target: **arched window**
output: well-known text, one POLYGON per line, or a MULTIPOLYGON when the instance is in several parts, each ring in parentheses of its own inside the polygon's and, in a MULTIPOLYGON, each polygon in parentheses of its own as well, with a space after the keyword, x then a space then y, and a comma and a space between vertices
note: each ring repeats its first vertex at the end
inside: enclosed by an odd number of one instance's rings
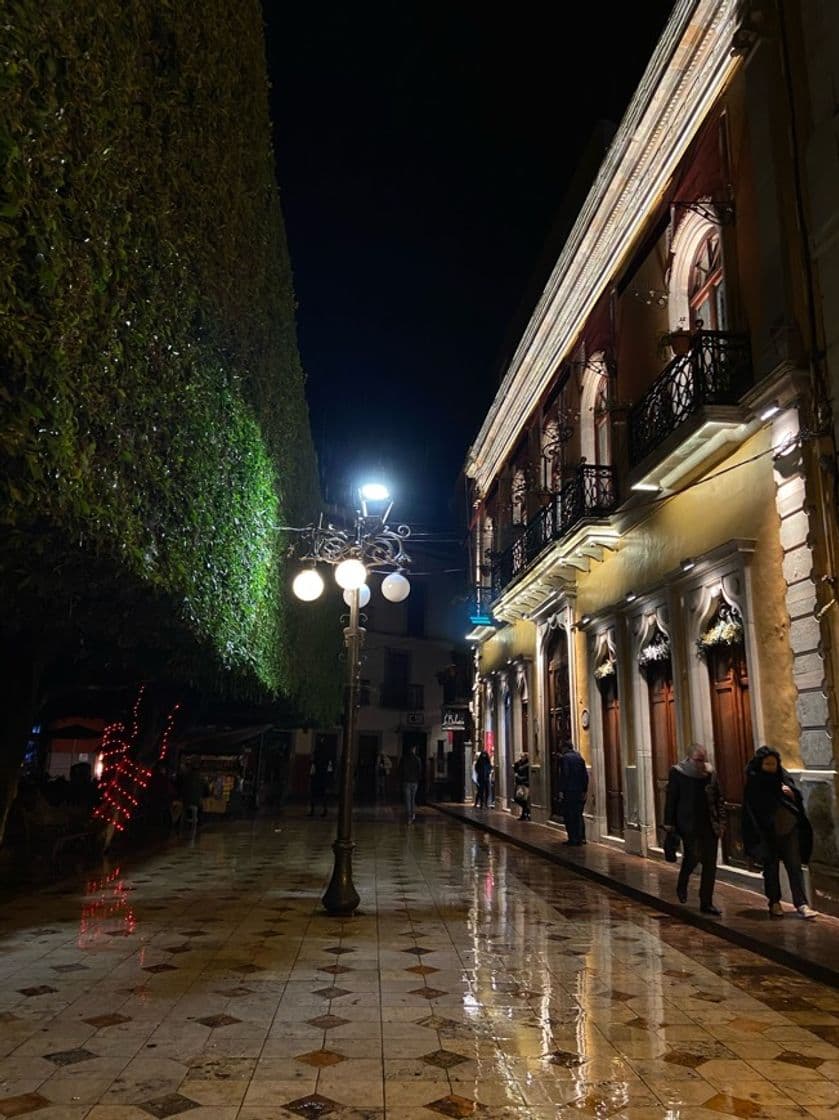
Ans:
POLYGON ((707 234, 697 249, 689 277, 689 290, 690 322, 691 328, 721 331, 726 329, 725 286, 719 232, 713 228, 707 234))
POLYGON ((553 493, 557 489, 562 468, 562 454, 563 446, 560 441, 558 420, 553 415, 544 421, 542 432, 542 445, 541 449, 543 468, 543 488, 547 491, 553 493))
POLYGON ((526 518, 526 477, 523 468, 517 468, 513 474, 511 492, 512 522, 514 526, 524 525, 526 518))
POLYGON ((726 330, 728 325, 720 223, 712 219, 714 208, 710 199, 699 199, 697 208, 684 211, 675 230, 670 250, 671 259, 668 283, 668 319, 670 332, 696 329, 700 320, 705 330, 726 330))
POLYGON ((583 379, 581 399, 581 455, 587 464, 593 466, 611 466, 611 450, 610 427, 608 404, 608 375, 602 352, 592 356, 587 365, 583 379))
POLYGON ((595 447, 595 461, 598 466, 611 466, 610 432, 607 402, 607 380, 605 375, 601 375, 598 382, 597 393, 594 408, 595 447))
POLYGON ((494 525, 492 516, 485 513, 482 524, 478 552, 478 585, 483 586, 488 584, 492 569, 492 558, 494 525))

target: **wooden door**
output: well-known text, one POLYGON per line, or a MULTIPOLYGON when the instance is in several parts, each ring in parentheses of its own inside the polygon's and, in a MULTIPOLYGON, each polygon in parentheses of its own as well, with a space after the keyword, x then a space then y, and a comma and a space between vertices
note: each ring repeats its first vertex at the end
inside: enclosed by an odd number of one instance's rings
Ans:
POLYGON ((621 756, 620 729, 620 704, 618 694, 616 675, 612 674, 603 678, 600 683, 602 710, 604 756, 606 787, 606 801, 607 831, 609 835, 622 836, 624 824, 623 793, 623 772, 621 756))
POLYGON ((670 769, 677 761, 674 696, 671 659, 650 662, 647 669, 651 738, 652 769, 654 793, 655 822, 659 829, 663 826, 667 783, 670 769))
POLYGON ((742 840, 742 808, 746 766, 754 751, 749 693, 749 679, 744 645, 739 643, 731 646, 723 645, 712 647, 707 654, 711 698, 716 767, 721 788, 728 812, 728 824, 722 846, 724 862, 738 866, 747 866, 747 861, 742 840))
POLYGON ((547 649, 549 725, 548 729, 551 789, 551 812, 553 816, 561 816, 560 781, 560 750, 563 743, 572 740, 571 717, 570 684, 567 631, 560 627, 553 634, 547 649))

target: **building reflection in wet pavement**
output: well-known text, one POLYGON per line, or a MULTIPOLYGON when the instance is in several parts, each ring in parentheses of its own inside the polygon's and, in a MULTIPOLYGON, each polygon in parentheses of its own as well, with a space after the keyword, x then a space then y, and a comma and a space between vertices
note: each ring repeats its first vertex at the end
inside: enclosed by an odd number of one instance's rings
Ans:
POLYGON ((839 1115, 839 993, 457 823, 427 812, 410 830, 389 814, 359 820, 356 878, 364 910, 351 919, 325 916, 319 903, 331 866, 331 822, 303 819, 292 809, 279 822, 231 823, 126 868, 108 867, 80 886, 63 886, 3 904, 0 920, 0 1117, 34 1116, 42 1120, 145 1120, 189 1113, 196 1120, 252 1120, 452 1117, 710 1120, 728 1116, 766 1120, 839 1115))

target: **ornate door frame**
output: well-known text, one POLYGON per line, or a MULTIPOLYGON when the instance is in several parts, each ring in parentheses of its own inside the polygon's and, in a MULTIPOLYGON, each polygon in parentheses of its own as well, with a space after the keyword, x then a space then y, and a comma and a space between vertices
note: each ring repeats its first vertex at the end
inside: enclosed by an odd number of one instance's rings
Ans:
POLYGON ((696 561, 694 568, 683 579, 674 581, 685 631, 686 663, 690 707, 688 724, 690 739, 706 746, 713 761, 715 753, 711 702, 707 664, 696 653, 696 642, 704 631, 715 610, 719 597, 737 609, 743 620, 745 650, 750 679, 749 692, 753 734, 756 743, 765 742, 763 707, 761 701, 760 666, 759 649, 755 632, 750 563, 756 544, 748 540, 733 540, 696 561))
POLYGON ((588 634, 589 695, 592 753, 591 762, 593 797, 589 797, 587 816, 591 815, 595 836, 600 842, 624 845, 631 816, 627 802, 626 759, 628 728, 626 679, 621 637, 622 621, 618 615, 598 619, 596 626, 588 634), (620 710, 620 765, 622 781, 624 837, 617 837, 608 832, 607 809, 607 787, 605 757, 605 739, 601 693, 593 671, 607 656, 615 659, 620 710))
POLYGON ((627 619, 629 630, 630 664, 627 668, 632 684, 632 725, 636 751, 638 790, 638 822, 641 835, 641 851, 645 856, 652 849, 661 849, 661 840, 657 833, 655 813, 655 794, 652 749, 652 732, 649 703, 649 687, 639 665, 639 654, 657 628, 670 639, 674 692, 677 754, 683 748, 680 731, 685 700, 678 683, 686 679, 682 657, 671 623, 670 594, 665 587, 637 599, 627 619))
POLYGON ((551 777, 550 739, 550 718, 549 713, 547 647, 556 629, 564 629, 568 646, 569 695, 572 735, 577 744, 580 740, 577 669, 574 648, 574 596, 564 591, 550 611, 532 619, 537 625, 537 652, 536 669, 532 683, 537 685, 537 703, 529 705, 531 711, 535 708, 538 713, 538 728, 531 726, 534 745, 533 759, 537 767, 531 766, 531 782, 535 777, 533 770, 541 767, 541 784, 546 816, 550 819, 553 796, 551 777))

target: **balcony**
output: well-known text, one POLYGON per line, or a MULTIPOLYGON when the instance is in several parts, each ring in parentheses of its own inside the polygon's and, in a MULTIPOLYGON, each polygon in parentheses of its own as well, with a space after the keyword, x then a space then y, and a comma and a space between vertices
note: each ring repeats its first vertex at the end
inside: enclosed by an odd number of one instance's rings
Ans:
POLYGON ((617 507, 617 492, 613 468, 581 465, 572 478, 551 499, 550 503, 528 522, 510 547, 497 558, 492 570, 492 594, 494 599, 541 555, 551 543, 561 540, 584 519, 605 517, 617 507))
POLYGON ((749 343, 747 336, 723 332, 699 331, 692 336, 690 349, 670 362, 646 394, 631 410, 629 416, 629 456, 634 486, 643 480, 665 488, 693 467, 706 464, 710 454, 722 447, 742 424, 743 417, 736 406, 753 381, 749 343), (651 478, 648 469, 655 456, 651 478))

